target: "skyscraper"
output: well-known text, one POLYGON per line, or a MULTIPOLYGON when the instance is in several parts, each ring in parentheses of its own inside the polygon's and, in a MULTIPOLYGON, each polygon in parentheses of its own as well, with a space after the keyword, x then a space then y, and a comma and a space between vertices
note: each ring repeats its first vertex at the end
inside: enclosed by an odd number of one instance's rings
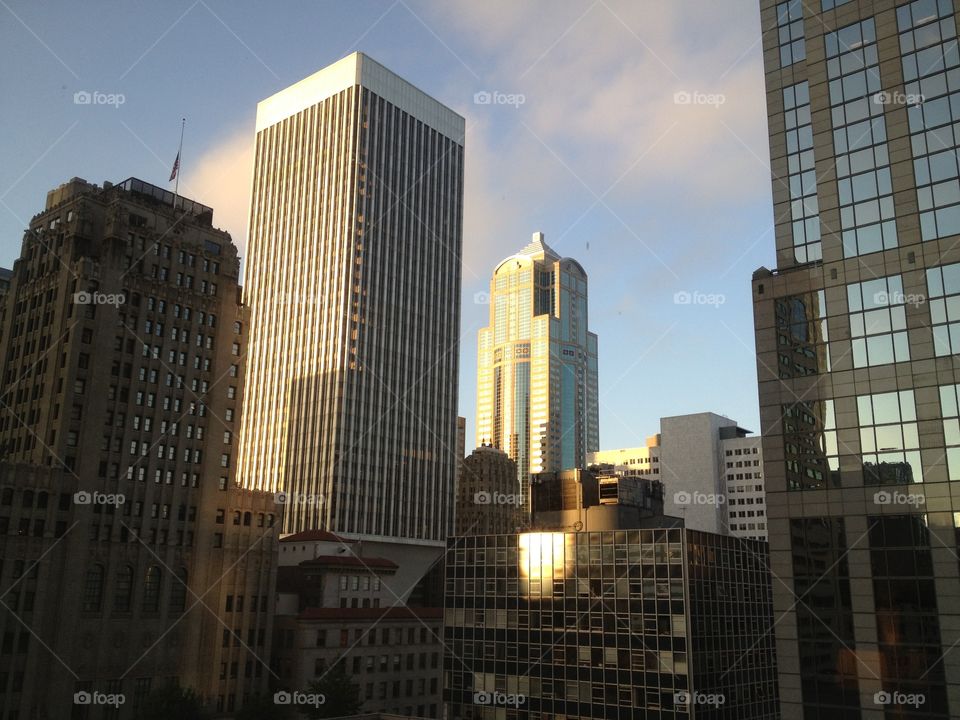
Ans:
POLYGON ((285 531, 318 528, 358 536, 440 541, 452 527, 453 486, 456 468, 458 343, 461 272, 464 119, 368 57, 357 52, 259 103, 245 301, 252 309, 246 404, 249 421, 242 429, 239 472, 242 485, 286 493, 285 531))
POLYGON ((758 373, 781 696, 784 718, 960 717, 960 614, 957 552, 960 522, 960 401, 960 324, 960 165, 960 59, 954 3, 949 0, 802 3, 761 0, 778 270, 758 269, 753 280, 758 373))
POLYGON ((537 232, 525 248, 498 264, 491 279, 489 298, 489 325, 478 332, 477 445, 488 444, 504 451, 517 463, 518 488, 529 511, 528 485, 531 474, 586 467, 586 454, 599 449, 597 335, 588 331, 587 274, 576 260, 561 257, 545 243, 543 233, 537 232))
POLYGON ((0 715, 7 717, 135 717, 151 693, 172 680, 197 692, 212 711, 233 712, 251 695, 266 692, 276 558, 274 496, 236 489, 232 476, 235 433, 240 418, 246 311, 238 301, 239 256, 229 234, 212 226, 213 209, 135 178, 99 187, 75 178, 48 193, 45 208, 32 218, 12 273, 0 335, 0 635, 0 715), (117 714, 73 702, 99 694, 126 697, 117 714))

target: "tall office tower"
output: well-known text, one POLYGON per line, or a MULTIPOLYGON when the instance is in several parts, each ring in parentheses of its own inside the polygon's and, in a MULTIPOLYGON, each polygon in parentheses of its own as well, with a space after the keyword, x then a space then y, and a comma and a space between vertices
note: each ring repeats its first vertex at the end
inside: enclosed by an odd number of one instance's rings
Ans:
POLYGON ((173 680, 196 691, 211 710, 232 711, 245 696, 266 690, 276 556, 273 496, 236 490, 230 474, 239 400, 245 328, 237 281, 240 261, 229 234, 212 227, 212 209, 134 178, 100 188, 76 178, 49 193, 44 210, 32 218, 13 271, 0 338, 0 628, 0 716, 9 717, 99 717, 106 709, 74 706, 74 693, 96 705, 103 696, 124 695, 117 719, 134 717, 150 692, 173 680))
POLYGON ((284 531, 319 528, 353 536, 441 541, 452 527, 456 448, 462 229, 464 119, 369 58, 357 52, 259 103, 245 300, 252 312, 245 408, 254 421, 242 427, 239 477, 243 486, 287 493, 284 531))
POLYGON ((957 308, 960 297, 960 71, 955 4, 949 0, 802 3, 761 0, 778 270, 758 269, 753 284, 758 371, 781 696, 785 718, 959 717, 960 709, 960 581, 957 558, 960 520, 960 409, 960 328, 957 308))
POLYGON ((494 270, 489 289, 489 325, 478 332, 477 445, 488 444, 504 451, 517 463, 518 489, 529 512, 529 475, 585 467, 587 453, 599 450, 597 335, 588 331, 587 276, 580 263, 570 258, 562 258, 545 243, 543 234, 538 232, 522 251, 503 260, 494 270))

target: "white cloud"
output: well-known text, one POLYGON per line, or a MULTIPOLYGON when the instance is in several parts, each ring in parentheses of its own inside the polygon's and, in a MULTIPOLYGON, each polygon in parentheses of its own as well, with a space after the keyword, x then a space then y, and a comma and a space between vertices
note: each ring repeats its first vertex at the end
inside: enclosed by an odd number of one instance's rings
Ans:
MULTIPOLYGON (((428 21, 480 79, 470 79, 470 89, 452 83, 441 99, 462 99, 458 106, 468 120, 465 228, 465 285, 473 285, 475 272, 485 283, 495 260, 523 245, 531 232, 540 229, 561 246, 584 247, 597 223, 570 226, 614 184, 615 188, 591 211, 590 220, 609 214, 607 203, 617 212, 615 235, 606 239, 632 248, 645 243, 670 266, 709 265, 719 245, 715 238, 727 221, 715 218, 769 195, 762 62, 755 0, 733 0, 724 3, 652 2, 586 2, 489 0, 482 3, 466 1, 430 5, 428 21), (472 92, 482 89, 525 95, 522 107, 472 104, 472 92), (688 245, 675 242, 684 230, 693 234, 688 245), (649 236, 653 226, 675 236, 649 236), (675 102, 678 92, 693 100, 689 105, 675 102)), ((652 265, 664 269, 660 262, 646 254, 652 265)))
POLYGON ((193 165, 185 164, 181 181, 181 191, 214 209, 214 225, 230 233, 242 256, 246 254, 254 144, 254 133, 252 128, 243 128, 235 131, 204 151, 193 165))

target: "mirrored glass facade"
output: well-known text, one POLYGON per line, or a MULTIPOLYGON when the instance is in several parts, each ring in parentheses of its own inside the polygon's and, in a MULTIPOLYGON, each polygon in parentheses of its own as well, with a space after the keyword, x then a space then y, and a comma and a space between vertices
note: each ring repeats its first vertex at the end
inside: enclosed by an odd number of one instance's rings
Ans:
POLYGON ((478 332, 477 409, 476 444, 488 444, 505 452, 517 463, 517 492, 523 495, 525 507, 529 510, 529 481, 532 474, 586 467, 586 453, 599 450, 597 336, 588 330, 588 279, 583 267, 573 259, 561 257, 543 241, 543 233, 535 233, 532 242, 517 254, 503 260, 494 270, 488 297, 490 308, 489 325, 478 332))
POLYGON ((765 629, 772 623, 766 543, 688 530, 659 528, 597 532, 554 532, 451 538, 447 554, 444 633, 444 698, 450 719, 649 718, 679 720, 686 718, 777 718, 773 638, 765 629))
POLYGON ((954 0, 892 0, 804 3, 790 21, 803 24, 785 36, 784 3, 761 0, 778 268, 756 270, 753 279, 757 361, 778 658, 780 699, 784 718, 949 718, 960 712, 960 604, 960 549, 960 486, 960 415, 957 390, 960 380, 960 68, 954 0), (818 253, 813 255, 795 220, 816 207, 818 253), (803 57, 795 58, 783 41, 804 38, 803 57), (796 177, 810 172, 814 187, 796 177))

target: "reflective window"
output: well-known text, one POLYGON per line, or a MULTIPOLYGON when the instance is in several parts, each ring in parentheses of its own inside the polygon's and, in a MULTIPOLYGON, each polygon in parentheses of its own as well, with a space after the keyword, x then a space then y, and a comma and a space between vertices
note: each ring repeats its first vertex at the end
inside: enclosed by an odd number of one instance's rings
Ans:
POLYGON ((905 314, 905 296, 902 289, 902 281, 899 274, 847 285, 851 341, 854 367, 864 367, 910 360, 905 314))
POLYGON ((918 0, 898 8, 897 15, 905 86, 902 102, 907 105, 922 238, 928 240, 960 233, 960 173, 957 150, 960 139, 960 128, 953 127, 960 118, 960 51, 957 46, 956 30, 952 4, 949 0, 918 0))
POLYGON ((840 480, 834 400, 800 402, 783 406, 782 414, 786 476, 788 490, 822 489, 828 486, 839 487, 840 480))
POLYGON ((887 692, 908 692, 924 698, 916 713, 896 714, 907 717, 948 717, 937 602, 929 531, 925 514, 868 516, 871 565, 876 613, 877 636, 882 688, 887 692))
POLYGON ((949 479, 954 480, 960 480, 960 385, 952 384, 939 387, 939 391, 949 479))
POLYGON ((809 92, 809 84, 805 81, 783 89, 785 134, 788 165, 788 182, 791 204, 791 229, 796 261, 802 263, 821 259, 820 227, 816 189, 816 175, 813 144, 809 92))
POLYGON ((861 453, 863 465, 864 481, 865 485, 890 484, 905 484, 923 481, 920 459, 918 430, 913 390, 857 396, 858 425, 860 430, 861 453))
POLYGON ((826 314, 825 292, 821 290, 805 294, 776 298, 775 309, 777 330, 779 377, 783 379, 817 374, 830 371, 830 358, 826 314))
POLYGON ((790 0, 777 5, 777 19, 781 67, 786 67, 805 58, 805 46, 802 10, 802 0, 790 0))
POLYGON ((803 669, 801 684, 804 705, 808 713, 805 717, 858 719, 860 704, 854 630, 844 518, 794 518, 790 522, 794 593, 800 601, 796 605, 797 640, 800 665, 803 669), (818 707, 821 713, 809 712, 818 707))
POLYGON ((928 268, 927 275, 928 301, 930 312, 935 354, 940 357, 960 353, 960 262, 943 266, 928 268))
POLYGON ((822 0, 821 5, 821 9, 824 11, 832 10, 836 7, 843 5, 851 0, 822 0))
POLYGON ((841 232, 845 258, 896 247, 897 243, 891 176, 886 141, 886 133, 874 22, 871 18, 825 35, 834 147, 836 162, 841 232))

